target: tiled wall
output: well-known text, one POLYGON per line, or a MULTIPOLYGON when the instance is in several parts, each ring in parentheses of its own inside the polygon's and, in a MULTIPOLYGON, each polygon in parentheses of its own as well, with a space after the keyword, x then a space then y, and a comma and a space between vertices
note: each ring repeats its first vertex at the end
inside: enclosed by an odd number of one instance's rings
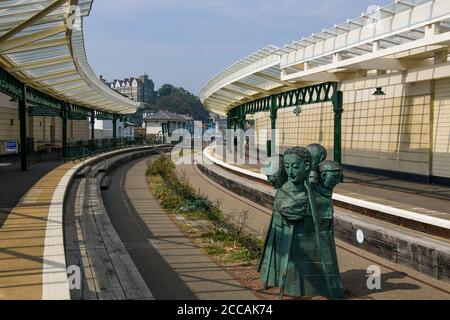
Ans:
MULTIPOLYGON (((367 80, 344 82, 341 87, 344 92, 344 110, 342 122, 342 132, 343 164, 426 175, 430 174, 430 113, 432 102, 432 85, 431 81, 409 84, 398 83, 382 87, 386 94, 385 98, 379 99, 372 95, 375 90, 367 80)), ((305 146, 311 143, 322 143, 329 151, 329 159, 333 159, 334 131, 334 118, 333 109, 331 104, 326 104, 305 106, 298 118, 291 108, 280 110, 278 114, 277 126, 281 131, 281 148, 284 149, 290 146, 301 145, 305 146)), ((447 149, 442 156, 435 157, 436 161, 448 166, 450 162, 448 141, 450 130, 450 112, 445 116, 441 115, 441 120, 435 119, 438 123, 441 140, 447 142, 447 149), (442 128, 445 120, 447 124, 447 129, 442 128)), ((255 118, 257 128, 266 126, 268 115, 262 116, 258 114, 255 118)), ((450 106, 450 93, 447 98, 440 102, 450 106)), ((439 147, 443 148, 443 142, 437 142, 439 147)))
POLYGON ((258 146, 263 150, 266 146, 266 141, 270 139, 271 131, 271 123, 270 116, 268 112, 260 112, 262 113, 257 113, 254 115, 255 123, 256 134, 258 143, 258 146))
POLYGON ((433 153, 432 157, 433 169, 433 175, 443 177, 450 178, 450 78, 436 81, 435 86, 434 111, 433 118, 434 118, 433 135, 433 153))
POLYGON ((17 103, 11 101, 9 97, 1 93, 0 94, 0 154, 5 153, 6 147, 6 141, 19 141, 19 131, 18 108, 17 103))
MULTIPOLYGON (((62 119, 55 117, 27 117, 27 136, 34 138, 36 151, 40 145, 52 143, 52 144, 61 146, 62 136, 62 119)), ((15 141, 19 142, 20 138, 20 125, 18 117, 18 104, 10 100, 12 99, 0 92, 0 154, 4 154, 6 151, 5 145, 6 141, 15 141)), ((81 121, 73 120, 75 121, 68 121, 68 141, 89 140, 89 120, 81 121)))
POLYGON ((89 120, 71 120, 73 121, 68 121, 68 140, 71 141, 85 141, 90 139, 89 122, 89 120))

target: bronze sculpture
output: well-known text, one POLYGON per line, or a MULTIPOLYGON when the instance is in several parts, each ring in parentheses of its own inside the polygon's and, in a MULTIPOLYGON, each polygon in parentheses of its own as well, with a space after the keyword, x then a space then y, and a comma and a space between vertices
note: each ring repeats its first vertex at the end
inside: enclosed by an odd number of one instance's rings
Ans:
MULTIPOLYGON (((320 165, 316 164, 311 154, 306 148, 296 147, 286 151, 284 155, 284 170, 288 177, 288 181, 276 192, 273 215, 264 250, 261 260, 261 278, 265 288, 272 287, 279 287, 281 299, 285 294, 293 297, 308 296, 325 296, 335 299, 343 298, 343 292, 336 255, 334 239, 332 195, 333 188, 339 183, 342 176, 342 170, 339 165, 331 162, 324 162, 320 165), (313 168, 316 173, 316 183, 311 183, 310 179, 313 168)), ((313 155, 315 159, 323 159, 323 151, 315 146, 316 150, 321 151, 313 155)))
POLYGON ((284 169, 284 157, 283 155, 279 155, 277 161, 269 160, 264 163, 263 166, 264 171, 267 176, 269 183, 276 189, 280 189, 288 180, 287 174, 285 170, 284 169))
POLYGON ((327 158, 328 154, 327 151, 322 145, 318 144, 311 144, 307 146, 307 149, 310 153, 312 157, 312 169, 309 178, 309 182, 312 183, 318 183, 318 176, 317 176, 319 164, 323 162, 328 159, 327 158))

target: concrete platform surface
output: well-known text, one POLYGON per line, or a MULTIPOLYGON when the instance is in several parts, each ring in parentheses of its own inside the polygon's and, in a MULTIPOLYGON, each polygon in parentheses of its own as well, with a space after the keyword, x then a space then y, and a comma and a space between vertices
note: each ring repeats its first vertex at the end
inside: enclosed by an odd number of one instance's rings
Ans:
MULTIPOLYGON (((43 293, 43 270, 45 265, 44 254, 49 213, 54 194, 61 180, 75 165, 71 162, 60 166, 48 173, 36 183, 10 212, 0 230, 0 299, 13 300, 41 300, 43 293)), ((14 178, 8 184, 11 189, 15 188, 14 178)), ((26 179, 26 173, 20 175, 22 179, 26 179)))
POLYGON ((230 300, 252 300, 256 298, 252 293, 244 288, 207 256, 177 228, 175 224, 161 208, 150 192, 146 182, 145 173, 147 166, 147 160, 137 160, 118 169, 111 174, 112 181, 109 190, 102 193, 105 206, 112 222, 139 271, 157 300, 213 300, 217 299, 230 300))

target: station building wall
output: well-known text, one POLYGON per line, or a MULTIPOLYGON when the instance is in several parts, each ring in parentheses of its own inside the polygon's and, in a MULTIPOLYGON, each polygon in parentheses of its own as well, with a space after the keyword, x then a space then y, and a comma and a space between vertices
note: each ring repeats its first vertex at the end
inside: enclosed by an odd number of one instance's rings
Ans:
POLYGON ((6 151, 6 141, 19 141, 19 128, 20 126, 18 118, 18 107, 17 103, 12 101, 11 98, 1 93, 0 94, 0 154, 4 154, 6 151))
MULTIPOLYGON (((375 80, 365 78, 360 80, 343 82, 340 89, 344 92, 344 109, 342 125, 343 164, 354 168, 377 172, 400 173, 425 178, 431 176, 446 178, 446 184, 450 182, 450 120, 450 77, 445 79, 410 83, 404 83, 401 74, 386 76, 383 89, 387 96, 379 99, 372 95, 376 88, 375 80)), ((312 143, 322 143, 329 151, 329 159, 333 159, 334 131, 334 117, 332 103, 305 106, 300 116, 295 116, 293 107, 278 111, 277 127, 280 131, 280 140, 281 150, 294 146, 301 145, 305 146, 312 143)), ((270 119, 268 113, 255 114, 256 130, 270 128, 270 119)), ((266 137, 258 137, 259 143, 264 142, 266 137)))
MULTIPOLYGON (((62 120, 57 117, 27 117, 27 136, 34 138, 36 152, 46 144, 62 147, 62 120)), ((18 113, 18 104, 5 95, 0 92, 0 155, 6 153, 6 141, 15 141, 19 142, 20 138, 20 125, 18 113)), ((89 140, 89 120, 68 120, 68 141, 89 140)))
POLYGON ((433 135, 432 174, 438 177, 450 178, 450 78, 436 81, 435 85, 434 108, 432 116, 433 126, 433 135))
POLYGON ((71 120, 73 121, 68 121, 68 140, 71 141, 85 141, 90 139, 90 125, 89 120, 71 120))

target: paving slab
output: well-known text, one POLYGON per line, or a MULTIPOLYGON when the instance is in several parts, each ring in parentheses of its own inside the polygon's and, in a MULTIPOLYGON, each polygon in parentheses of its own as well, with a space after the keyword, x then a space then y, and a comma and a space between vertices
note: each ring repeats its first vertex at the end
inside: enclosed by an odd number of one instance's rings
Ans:
POLYGON ((179 230, 149 191, 145 176, 148 160, 154 158, 149 158, 128 164, 118 169, 111 175, 112 182, 109 190, 102 193, 104 202, 112 222, 124 243, 126 248, 157 300, 212 300, 216 299, 227 300, 252 300, 256 298, 250 291, 244 288, 226 272, 207 256, 179 230))
MULTIPOLYGON (((67 163, 56 168, 40 179, 10 211, 0 230, 0 299, 7 300, 42 300, 43 269, 45 265, 44 254, 48 217, 53 195, 59 183, 68 171, 74 167, 75 163, 67 163)), ((14 189, 13 184, 9 188, 14 189)))

